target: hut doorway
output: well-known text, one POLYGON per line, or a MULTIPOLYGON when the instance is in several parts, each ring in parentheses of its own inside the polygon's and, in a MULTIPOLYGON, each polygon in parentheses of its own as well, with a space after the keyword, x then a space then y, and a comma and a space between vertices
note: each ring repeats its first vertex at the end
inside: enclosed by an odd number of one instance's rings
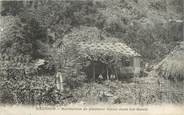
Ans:
POLYGON ((113 65, 109 65, 101 62, 102 61, 92 61, 92 62, 89 66, 85 67, 85 72, 87 76, 88 79, 91 80, 97 81, 100 80, 106 80, 115 79, 115 70, 113 65))

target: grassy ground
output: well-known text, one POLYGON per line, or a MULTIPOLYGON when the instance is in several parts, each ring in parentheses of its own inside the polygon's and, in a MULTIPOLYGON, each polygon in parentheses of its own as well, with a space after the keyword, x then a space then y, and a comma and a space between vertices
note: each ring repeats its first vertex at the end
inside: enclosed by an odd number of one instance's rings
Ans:
MULTIPOLYGON (((100 104, 133 104, 144 105, 155 104, 157 105, 166 103, 175 104, 183 104, 184 102, 184 88, 180 86, 175 85, 179 83, 177 82, 172 84, 168 84, 168 80, 162 80, 161 81, 159 77, 145 77, 133 79, 128 82, 115 80, 111 81, 92 82, 86 83, 88 82, 81 81, 81 84, 75 86, 79 86, 68 90, 61 93, 57 93, 53 90, 52 92, 51 90, 53 86, 54 85, 48 84, 50 80, 45 78, 51 78, 49 77, 43 77, 43 79, 36 82, 36 86, 40 86, 42 88, 41 93, 42 91, 42 95, 37 94, 39 93, 33 93, 35 94, 35 98, 38 102, 35 102, 35 104, 39 102, 39 97, 40 98, 42 98, 41 103, 56 104, 58 103, 66 105, 73 103, 81 103, 93 105, 100 104), (43 82, 42 85, 39 85, 40 82, 43 82), (46 85, 49 85, 47 89, 46 85), (44 82, 48 82, 47 84, 44 82), (174 88, 173 84, 175 84, 174 88)), ((23 98, 17 100, 22 101, 20 100, 26 97, 27 97, 27 93, 20 87, 21 97, 23 98)), ((22 100, 29 104, 30 100, 30 99, 26 100, 22 100)), ((2 91, 1 89, 0 92, 0 97, 2 97, 2 91)), ((1 81, 0 82, 0 84, 4 84, 1 81)), ((10 92, 6 94, 10 94, 13 92, 10 92)), ((13 89, 9 91, 15 91, 13 89)), ((7 89, 2 90, 5 91, 3 90, 7 91, 7 89)), ((17 92, 19 92, 18 88, 17 92)), ((33 91, 33 88, 32 90, 29 91, 33 91)))
POLYGON ((153 79, 154 81, 149 82, 142 79, 137 79, 136 81, 129 83, 124 83, 121 81, 104 81, 100 83, 94 82, 90 83, 86 83, 82 86, 78 88, 73 91, 74 92, 73 95, 80 101, 91 104, 103 103, 114 104, 124 103, 127 104, 145 104, 158 103, 160 99, 159 98, 159 87, 157 83, 156 83, 156 79, 153 79))
POLYGON ((142 78, 138 78, 135 81, 135 79, 130 83, 124 83, 121 81, 104 81, 100 83, 94 82, 88 83, 84 83, 81 87, 77 88, 72 91, 73 96, 77 99, 77 102, 80 102, 88 104, 96 104, 100 103, 111 104, 121 104, 119 103, 126 104, 142 104, 140 105, 149 104, 156 104, 169 103, 180 104, 184 103, 184 94, 180 93, 172 92, 167 91, 169 90, 168 88, 164 88, 160 85, 158 78, 154 77, 146 77, 142 78), (162 87, 162 91, 161 88, 162 87))

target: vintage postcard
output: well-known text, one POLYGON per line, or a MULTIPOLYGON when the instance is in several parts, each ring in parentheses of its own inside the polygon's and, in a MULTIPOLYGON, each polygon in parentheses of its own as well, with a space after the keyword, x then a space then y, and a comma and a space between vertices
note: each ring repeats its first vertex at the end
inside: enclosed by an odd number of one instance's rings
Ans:
POLYGON ((0 0, 0 115, 21 115, 76 114, 105 114, 103 115, 118 114, 155 115, 184 115, 184 0, 0 0))

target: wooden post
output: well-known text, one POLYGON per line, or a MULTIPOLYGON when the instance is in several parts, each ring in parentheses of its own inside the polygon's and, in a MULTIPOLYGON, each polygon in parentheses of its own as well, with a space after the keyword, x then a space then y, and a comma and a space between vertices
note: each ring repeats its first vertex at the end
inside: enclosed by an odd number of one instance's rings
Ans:
POLYGON ((115 70, 115 75, 117 78, 117 80, 119 80, 117 72, 116 68, 117 69, 116 67, 115 70))
POLYGON ((108 81, 109 79, 108 70, 108 66, 106 66, 107 78, 108 81))
POLYGON ((134 57, 133 60, 134 73, 134 77, 138 76, 140 73, 140 68, 141 70, 140 65, 140 57, 134 57))

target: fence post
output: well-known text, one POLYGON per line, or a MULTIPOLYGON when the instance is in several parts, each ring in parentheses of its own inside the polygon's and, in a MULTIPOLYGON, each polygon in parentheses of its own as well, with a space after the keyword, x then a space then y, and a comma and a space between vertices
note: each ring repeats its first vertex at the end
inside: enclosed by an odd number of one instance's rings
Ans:
POLYGON ((63 77, 61 73, 62 72, 57 72, 56 77, 56 86, 58 90, 63 91, 64 90, 63 85, 63 77))

